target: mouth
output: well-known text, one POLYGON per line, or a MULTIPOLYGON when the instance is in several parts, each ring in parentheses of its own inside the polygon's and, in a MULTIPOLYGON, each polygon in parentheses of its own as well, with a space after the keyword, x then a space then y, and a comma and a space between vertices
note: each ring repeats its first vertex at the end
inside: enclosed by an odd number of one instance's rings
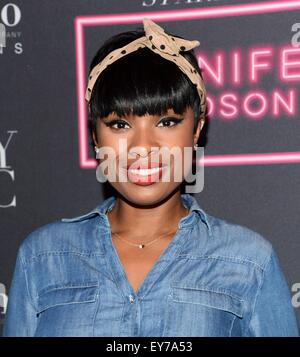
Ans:
POLYGON ((127 176, 130 181, 138 185, 144 185, 142 186, 154 184, 156 182, 162 177, 163 169, 168 165, 163 165, 162 163, 158 163, 152 162, 153 163, 149 163, 141 164, 143 163, 135 164, 135 163, 127 165, 125 168, 127 172, 127 176))

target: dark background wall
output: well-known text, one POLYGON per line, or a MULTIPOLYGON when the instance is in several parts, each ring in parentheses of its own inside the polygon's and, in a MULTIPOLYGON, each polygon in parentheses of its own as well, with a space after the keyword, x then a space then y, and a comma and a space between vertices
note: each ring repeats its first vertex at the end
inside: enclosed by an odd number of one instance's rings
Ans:
POLYGON ((106 39, 114 34, 142 26, 142 19, 146 14, 169 32, 191 39, 197 39, 202 43, 196 49, 213 109, 207 127, 205 153, 206 162, 204 190, 195 196, 202 207, 211 214, 248 227, 260 233, 272 243, 278 254, 291 290, 292 302, 300 318, 300 266, 299 262, 300 244, 299 238, 300 224, 300 133, 299 124, 300 40, 300 1, 238 1, 222 0, 216 1, 160 0, 75 0, 12 0, 0 0, 0 33, 5 28, 5 38, 0 36, 0 279, 0 331, 4 319, 6 302, 18 248, 22 240, 37 227, 63 217, 70 217, 84 213, 98 204, 105 198, 101 184, 96 180, 94 156, 87 136, 79 137, 86 119, 80 92, 86 83, 80 83, 80 77, 86 79, 89 64, 94 53, 106 39), (253 57, 263 66, 257 73, 257 81, 250 80, 256 72, 250 62, 253 57), (217 71, 218 65, 223 79, 219 84, 214 81, 211 71, 217 71), (234 63, 233 52, 238 52, 238 68, 231 70, 234 63), (84 47, 80 53, 78 35, 84 35, 84 47), (89 16, 95 16, 93 24, 86 26, 89 16), (78 59, 84 59, 85 64, 81 67, 78 59), (240 83, 234 83, 235 75, 240 79, 240 83), (261 115, 254 115, 264 106, 261 115), (87 156, 81 155, 87 149, 87 156))

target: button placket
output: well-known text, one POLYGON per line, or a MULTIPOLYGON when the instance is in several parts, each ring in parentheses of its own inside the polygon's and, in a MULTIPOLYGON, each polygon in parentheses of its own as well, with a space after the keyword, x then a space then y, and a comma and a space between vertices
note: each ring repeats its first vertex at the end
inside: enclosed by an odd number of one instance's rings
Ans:
POLYGON ((131 293, 129 296, 129 300, 132 305, 135 301, 135 298, 131 293))

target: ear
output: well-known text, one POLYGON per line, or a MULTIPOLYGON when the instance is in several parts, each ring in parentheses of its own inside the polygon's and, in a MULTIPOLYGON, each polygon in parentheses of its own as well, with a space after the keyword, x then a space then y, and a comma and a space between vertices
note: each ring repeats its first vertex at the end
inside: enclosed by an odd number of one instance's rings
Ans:
POLYGON ((194 135, 194 145, 198 142, 200 135, 200 133, 203 127, 205 122, 205 118, 204 117, 200 117, 197 125, 196 131, 194 135))

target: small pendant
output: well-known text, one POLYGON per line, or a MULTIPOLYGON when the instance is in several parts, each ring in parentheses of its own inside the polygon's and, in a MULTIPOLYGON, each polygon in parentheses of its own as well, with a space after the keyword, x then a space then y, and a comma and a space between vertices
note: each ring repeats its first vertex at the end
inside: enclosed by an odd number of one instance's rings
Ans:
POLYGON ((141 249, 145 247, 145 245, 144 244, 140 244, 139 247, 141 249))

